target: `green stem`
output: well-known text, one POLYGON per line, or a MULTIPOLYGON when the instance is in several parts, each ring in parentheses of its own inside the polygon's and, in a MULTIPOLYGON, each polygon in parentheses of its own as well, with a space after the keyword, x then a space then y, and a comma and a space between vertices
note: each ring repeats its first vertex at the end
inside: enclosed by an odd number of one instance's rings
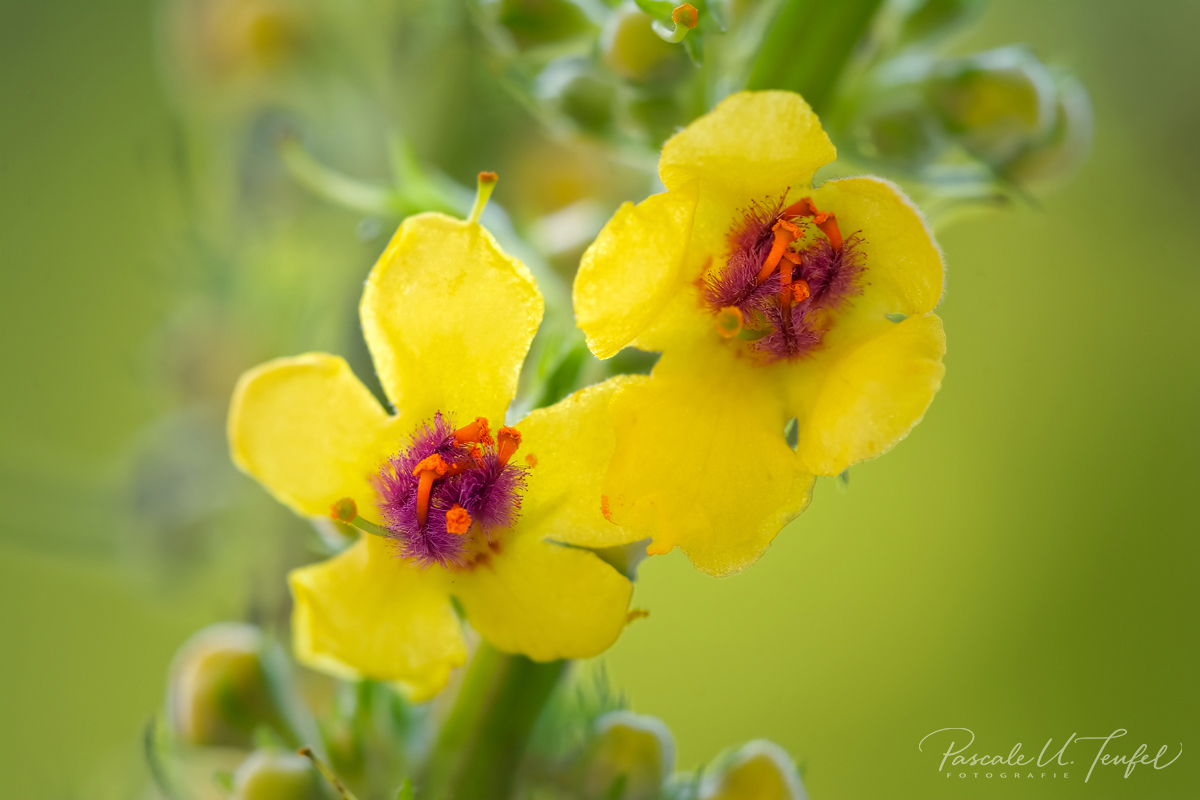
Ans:
POLYGON ((539 663, 522 656, 505 654, 483 642, 476 651, 453 709, 442 728, 429 760, 418 794, 425 800, 503 800, 510 797, 516 770, 538 717, 565 669, 566 661, 539 663))
POLYGON ((799 92, 819 114, 829 106, 834 89, 856 46, 867 32, 883 0, 877 0, 786 0, 760 51, 752 69, 747 89, 785 89, 799 92))

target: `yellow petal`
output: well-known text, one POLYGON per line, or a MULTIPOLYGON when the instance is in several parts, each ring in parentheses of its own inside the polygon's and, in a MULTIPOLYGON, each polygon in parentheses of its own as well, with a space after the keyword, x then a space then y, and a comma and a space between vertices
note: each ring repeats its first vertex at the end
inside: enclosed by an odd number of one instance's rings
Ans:
POLYGON ((806 800, 807 795, 793 761, 777 744, 763 740, 757 740, 744 745, 732 759, 730 765, 718 776, 706 781, 700 793, 701 800, 806 800))
POLYGON ((658 170, 664 185, 673 190, 695 179, 724 192, 750 200, 791 187, 808 187, 816 170, 835 159, 836 151, 812 110, 798 94, 783 91, 737 92, 664 143, 658 170))
POLYGON ((461 603, 472 626, 500 651, 524 654, 537 661, 594 657, 612 645, 624 627, 633 585, 592 552, 546 541, 520 524, 503 534, 501 551, 472 569, 449 574, 450 590, 461 603))
POLYGON ((550 407, 536 410, 517 426, 522 432, 522 448, 528 463, 533 463, 523 504, 521 526, 537 536, 584 547, 601 548, 617 546, 636 540, 635 536, 607 520, 602 514, 600 501, 605 474, 615 448, 616 440, 609 414, 609 404, 614 393, 623 386, 646 378, 640 376, 620 376, 577 392, 550 407))
POLYGON ((304 664, 346 678, 367 678, 403 682, 424 698, 432 695, 443 687, 451 669, 465 663, 466 650, 459 624, 446 590, 446 572, 436 567, 423 570, 395 556, 389 543, 378 537, 364 535, 354 546, 330 560, 292 571, 289 578, 294 598, 293 633, 296 656, 304 664))
POLYGON ((310 354, 268 362, 244 374, 235 388, 228 421, 228 432, 233 458, 238 467, 258 480, 280 501, 302 515, 328 515, 330 504, 342 497, 353 497, 362 509, 374 507, 375 493, 368 481, 399 441, 402 420, 389 416, 341 358, 323 354, 310 354))
POLYGON ((783 431, 788 416, 771 371, 753 367, 731 347, 706 347, 665 353, 650 379, 628 384, 613 398, 612 409, 617 445, 605 485, 608 506, 615 522, 640 537, 653 537, 651 553, 664 553, 678 545, 701 571, 718 576, 736 572, 754 563, 781 529, 808 505, 813 479, 785 443, 783 431))
POLYGON ((872 177, 858 177, 828 181, 810 194, 819 209, 835 213, 844 237, 859 232, 863 239, 860 248, 865 257, 864 297, 854 301, 858 309, 870 304, 878 316, 888 313, 923 314, 936 307, 943 291, 944 271, 942 256, 924 218, 898 187, 887 181, 872 177))
POLYGON ((411 411, 416 419, 428 419, 439 409, 468 418, 481 415, 498 422, 515 393, 521 365, 542 317, 543 300, 529 272, 522 263, 504 253, 486 230, 476 224, 429 212, 406 219, 371 272, 360 307, 364 333, 382 384, 395 407, 411 411))
POLYGON ((687 249, 697 197, 695 183, 670 192, 652 196, 636 206, 625 202, 583 255, 574 285, 573 299, 578 326, 584 331, 590 349, 600 358, 610 357, 629 343, 651 323, 680 287, 683 262, 687 249))
POLYGON ((931 312, 891 324, 873 337, 831 353, 817 369, 793 373, 789 393, 799 421, 798 455, 808 470, 821 475, 835 475, 853 463, 882 454, 901 440, 920 420, 940 386, 944 371, 945 338, 940 318, 931 312))

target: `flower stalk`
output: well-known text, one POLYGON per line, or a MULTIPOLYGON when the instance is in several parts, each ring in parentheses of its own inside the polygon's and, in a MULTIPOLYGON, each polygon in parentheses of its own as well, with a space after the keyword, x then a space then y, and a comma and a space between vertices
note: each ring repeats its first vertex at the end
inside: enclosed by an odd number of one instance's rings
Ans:
POLYGON ((454 706, 442 729, 430 757, 420 789, 422 797, 432 800, 487 800, 510 796, 515 774, 537 719, 566 668, 567 661, 562 660, 540 663, 519 655, 505 654, 482 641, 473 658, 454 706))

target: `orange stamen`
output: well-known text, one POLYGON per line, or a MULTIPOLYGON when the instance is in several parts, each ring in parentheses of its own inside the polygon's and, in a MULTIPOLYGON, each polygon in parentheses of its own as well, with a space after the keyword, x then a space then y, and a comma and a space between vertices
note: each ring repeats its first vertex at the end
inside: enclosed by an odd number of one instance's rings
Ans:
POLYGON ((811 290, 809 285, 804 279, 798 279, 791 286, 795 302, 799 303, 811 296, 811 290))
POLYGON ((683 3, 673 9, 671 16, 672 21, 678 25, 682 25, 690 29, 696 28, 698 21, 698 11, 695 7, 688 3, 683 3))
POLYGON ((511 457, 517 450, 521 442, 521 434, 517 429, 506 426, 500 428, 497 434, 497 453, 499 464, 502 466, 506 465, 511 457))
POLYGON ((355 501, 349 497, 343 497, 331 505, 331 517, 335 520, 350 523, 357 517, 357 509, 355 501))
POLYGON ((844 240, 837 223, 835 214, 818 210, 810 198, 803 198, 785 209, 782 216, 789 217, 804 217, 811 216, 819 229, 824 233, 833 249, 840 252, 844 244, 844 240))
POLYGON ((792 297, 792 289, 793 263, 791 259, 784 259, 780 265, 781 287, 779 296, 784 309, 790 308, 792 297))
POLYGON ((489 424, 487 419, 483 417, 477 417, 473 422, 457 430, 454 435, 456 444, 462 444, 470 442, 480 442, 489 439, 489 424))
POLYGON ((821 220, 817 220, 818 227, 826 236, 834 250, 840 252, 843 246, 844 241, 834 214, 829 213, 824 215, 825 219, 821 220))
POLYGON ((418 476, 427 471, 431 471, 435 473, 437 477, 444 476, 449 467, 441 456, 435 453, 422 460, 412 471, 412 476, 418 476))
POLYGON ((810 198, 803 198, 785 209, 781 212, 783 217, 793 217, 812 216, 817 212, 810 198))
POLYGON ((469 530, 472 523, 470 515, 462 506, 456 504, 449 509, 446 515, 446 527, 448 532, 453 534, 460 535, 466 534, 469 530))
POLYGON ((787 249, 795 239, 792 230, 798 230, 789 222, 785 228, 781 221, 774 226, 774 238, 771 250, 763 266, 757 276, 756 280, 758 284, 764 283, 779 263, 787 249))
POLYGON ((412 474, 419 477, 417 496, 417 515, 419 525, 423 527, 427 521, 431 489, 435 480, 446 475, 450 468, 441 456, 436 453, 422 460, 414 469, 412 474))

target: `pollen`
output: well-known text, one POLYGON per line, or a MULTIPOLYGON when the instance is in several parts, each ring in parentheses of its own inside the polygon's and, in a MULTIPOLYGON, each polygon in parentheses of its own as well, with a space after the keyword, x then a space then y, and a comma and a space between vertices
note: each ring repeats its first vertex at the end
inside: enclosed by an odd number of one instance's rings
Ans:
POLYGON ((450 467, 440 455, 435 453, 421 460, 412 471, 412 476, 421 477, 427 472, 435 473, 437 477, 445 476, 450 467))
POLYGON ((446 528, 448 533, 459 535, 466 534, 470 529, 472 522, 471 516, 466 509, 459 505, 455 504, 446 514, 446 528))
POLYGON ((791 288, 794 302, 798 303, 802 302, 811 296, 811 289, 807 281, 800 279, 791 284, 791 288))
POLYGON ((537 466, 538 460, 535 454, 529 452, 524 459, 527 465, 532 468, 537 466))
POLYGON ((600 508, 602 516, 609 522, 615 524, 612 517, 608 495, 601 495, 600 502, 600 508))

